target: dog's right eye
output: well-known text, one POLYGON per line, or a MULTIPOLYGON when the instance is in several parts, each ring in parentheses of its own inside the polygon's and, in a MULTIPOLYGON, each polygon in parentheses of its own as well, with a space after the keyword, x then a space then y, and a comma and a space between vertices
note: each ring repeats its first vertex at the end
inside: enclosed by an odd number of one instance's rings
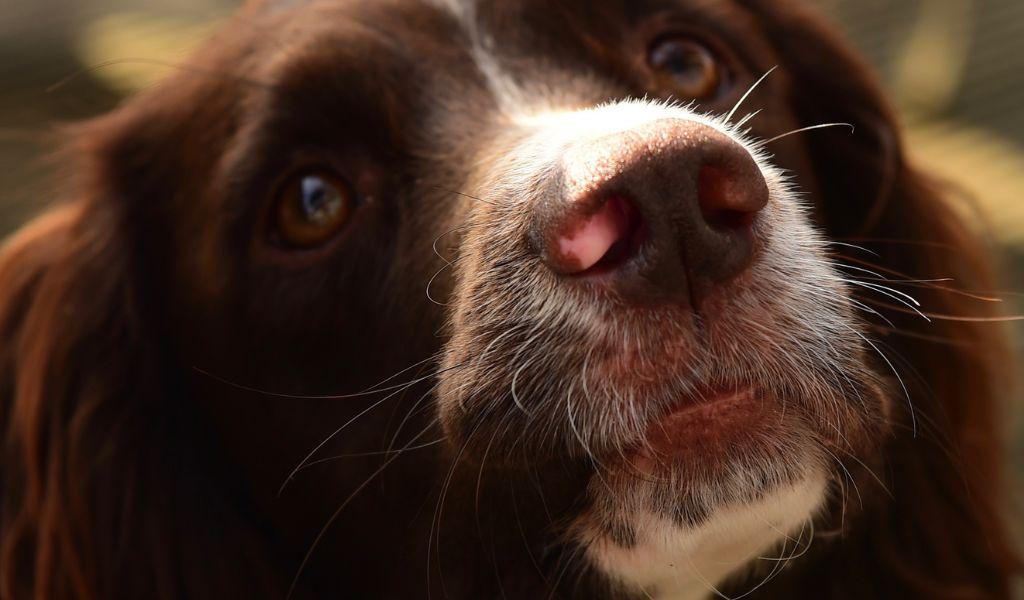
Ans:
POLYGON ((313 248, 324 244, 336 235, 348 221, 355 204, 355 192, 352 185, 339 176, 327 171, 317 170, 302 173, 287 180, 277 193, 274 234, 283 245, 295 248, 313 248))

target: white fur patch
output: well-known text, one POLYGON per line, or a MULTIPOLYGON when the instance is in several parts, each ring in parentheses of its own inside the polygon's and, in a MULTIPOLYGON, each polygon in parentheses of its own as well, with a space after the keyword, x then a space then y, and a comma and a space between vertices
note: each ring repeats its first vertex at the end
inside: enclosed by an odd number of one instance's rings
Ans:
POLYGON ((593 564, 614 579, 643 596, 659 600, 698 600, 718 595, 717 586, 728 577, 738 574, 759 557, 775 560, 769 553, 787 539, 792 548, 801 531, 815 515, 826 498, 827 478, 819 472, 791 486, 780 488, 760 501, 740 506, 725 506, 696 528, 680 527, 663 517, 650 514, 635 516, 631 521, 637 529, 637 546, 624 548, 603 537, 596 537, 589 542, 587 553, 593 564))

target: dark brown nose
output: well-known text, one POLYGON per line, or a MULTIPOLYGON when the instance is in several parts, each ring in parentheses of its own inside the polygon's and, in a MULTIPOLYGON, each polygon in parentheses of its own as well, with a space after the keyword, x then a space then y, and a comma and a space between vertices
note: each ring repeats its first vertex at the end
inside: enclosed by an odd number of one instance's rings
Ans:
POLYGON ((768 203, 769 191, 761 170, 746 149, 726 135, 709 126, 687 120, 667 119, 579 144, 565 151, 560 167, 549 180, 535 211, 532 236, 545 264, 559 275, 577 278, 593 277, 614 287, 623 296, 640 303, 685 299, 697 306, 715 287, 734 279, 751 265, 754 247, 753 225, 757 215, 768 203))

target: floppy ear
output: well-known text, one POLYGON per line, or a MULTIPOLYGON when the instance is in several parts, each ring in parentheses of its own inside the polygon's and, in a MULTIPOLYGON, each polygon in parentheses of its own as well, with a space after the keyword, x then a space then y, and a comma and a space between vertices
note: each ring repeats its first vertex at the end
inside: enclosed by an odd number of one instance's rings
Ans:
POLYGON ((58 599, 246 597, 246 589, 264 587, 265 568, 242 574, 228 565, 245 563, 255 545, 241 533, 212 481, 201 423, 192 415, 184 377, 168 349, 157 314, 163 272, 152 272, 151 252, 139 240, 156 237, 157 228, 139 215, 138 206, 158 201, 158 193, 132 200, 139 192, 123 183, 142 180, 132 170, 150 160, 145 169, 159 172, 162 157, 142 135, 145 128, 116 115, 73 134, 80 141, 76 200, 39 218, 6 243, 0 255, 0 499, 0 598, 58 599))
MULTIPOLYGON (((97 577, 101 562, 113 558, 107 550, 113 539, 97 540, 97 501, 110 502, 109 515, 131 510, 123 498, 95 496, 118 484, 96 480, 111 475, 104 462, 122 459, 128 451, 125 438, 134 435, 131 413, 139 409, 126 401, 147 376, 147 349, 142 348, 137 305, 127 272, 130 253, 121 246, 116 219, 109 206, 94 199, 85 199, 39 218, 9 242, 0 257, 0 322, 3 343, 0 367, 4 445, 0 470, 0 487, 3 491, 0 549, 0 594, 4 597, 100 598, 103 583, 97 577)), ((131 477, 134 466, 128 465, 118 476, 131 477)))
MULTIPOLYGON (((845 275, 895 287, 914 296, 933 319, 929 323, 890 297, 858 288, 859 298, 891 320, 872 319, 872 337, 906 384, 909 401, 894 384, 893 431, 879 476, 888 488, 847 527, 846 540, 837 546, 831 558, 808 568, 804 576, 815 578, 822 597, 1009 598, 1011 576, 1020 569, 1000 515, 1000 483, 1004 461, 999 410, 1005 390, 999 374, 1008 359, 1000 326, 984 320, 995 315, 991 303, 978 298, 994 288, 985 252, 951 204, 950 188, 923 175, 908 164, 894 116, 877 84, 858 60, 812 12, 774 0, 747 0, 782 51, 783 68, 793 77, 793 101, 803 127, 826 122, 850 122, 857 131, 821 130, 807 136, 821 194, 816 200, 831 238, 866 248, 866 252, 844 246, 836 247, 839 262, 874 271, 896 282, 886 282, 852 269, 845 275), (899 284, 898 280, 950 278, 952 282, 899 284)), ((876 485, 867 473, 857 484, 862 491, 876 485)), ((886 361, 879 357, 879 370, 890 370, 886 361)))

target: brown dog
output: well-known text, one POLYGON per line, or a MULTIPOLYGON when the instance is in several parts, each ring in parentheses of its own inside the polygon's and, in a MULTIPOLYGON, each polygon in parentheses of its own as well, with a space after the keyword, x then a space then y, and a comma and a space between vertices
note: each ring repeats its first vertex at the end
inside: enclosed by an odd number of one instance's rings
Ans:
POLYGON ((998 516, 997 337, 974 290, 991 288, 980 253, 937 186, 908 166, 892 114, 862 66, 815 16, 781 0, 521 0, 321 0, 250 5, 170 80, 68 134, 69 201, 23 229, 0 255, 0 426, 0 597, 5 599, 216 598, 738 598, 1006 598, 1017 564, 998 516))

